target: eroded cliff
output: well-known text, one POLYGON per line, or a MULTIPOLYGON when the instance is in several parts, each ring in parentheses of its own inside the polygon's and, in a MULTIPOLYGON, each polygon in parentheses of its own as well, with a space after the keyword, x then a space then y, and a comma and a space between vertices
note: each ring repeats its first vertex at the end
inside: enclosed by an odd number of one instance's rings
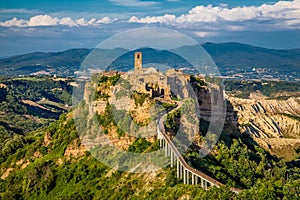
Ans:
POLYGON ((226 97, 233 107, 233 111, 237 112, 238 126, 240 132, 248 134, 259 144, 266 149, 280 157, 284 157, 288 159, 293 158, 296 154, 294 149, 300 145, 300 97, 291 97, 286 100, 269 99, 258 93, 252 93, 249 97, 249 99, 243 99, 230 96, 226 97))

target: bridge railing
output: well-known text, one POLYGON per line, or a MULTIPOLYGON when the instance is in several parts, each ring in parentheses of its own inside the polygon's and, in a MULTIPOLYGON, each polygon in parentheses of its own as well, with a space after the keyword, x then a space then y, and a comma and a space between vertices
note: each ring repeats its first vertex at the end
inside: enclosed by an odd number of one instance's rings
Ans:
MULTIPOLYGON (((164 125, 164 118, 166 114, 158 117, 157 124, 158 139, 162 139, 168 144, 167 147, 169 146, 173 154, 175 154, 175 158, 178 160, 180 167, 184 167, 182 168, 192 174, 192 180, 194 180, 194 175, 199 178, 200 178, 201 182, 201 186, 202 184, 202 180, 204 180, 210 184, 212 186, 221 187, 219 186, 224 186, 224 184, 204 173, 190 166, 185 160, 174 144, 168 136, 166 135, 164 125)), ((239 193, 241 190, 237 188, 232 188, 229 189, 235 193, 239 193)), ((176 175, 180 174, 178 171, 176 175)), ((184 180, 184 183, 186 183, 186 180, 184 180)), ((208 189, 205 186, 204 189, 208 189)), ((172 160, 171 158, 171 162, 173 162, 172 160)), ((179 170, 178 168, 177 166, 177 170, 179 170)), ((184 179, 187 177, 183 177, 184 179)), ((172 159, 172 154, 171 157, 172 159)))

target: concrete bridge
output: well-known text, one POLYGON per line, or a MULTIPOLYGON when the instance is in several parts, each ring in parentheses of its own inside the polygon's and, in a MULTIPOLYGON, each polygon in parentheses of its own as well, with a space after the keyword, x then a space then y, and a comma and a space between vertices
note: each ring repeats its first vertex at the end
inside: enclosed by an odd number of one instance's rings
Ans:
MULTIPOLYGON (((160 149, 164 149, 166 157, 170 157, 171 161, 170 165, 177 168, 177 177, 183 179, 183 183, 186 184, 201 185, 201 186, 204 190, 208 190, 210 188, 215 186, 216 187, 224 186, 224 184, 202 172, 201 172, 194 168, 188 165, 183 157, 174 144, 166 134, 165 132, 164 123, 164 116, 160 116, 159 118, 158 116, 157 127, 157 138, 159 142, 160 149)), ((230 190, 238 194, 241 190, 237 188, 230 188, 230 190)))

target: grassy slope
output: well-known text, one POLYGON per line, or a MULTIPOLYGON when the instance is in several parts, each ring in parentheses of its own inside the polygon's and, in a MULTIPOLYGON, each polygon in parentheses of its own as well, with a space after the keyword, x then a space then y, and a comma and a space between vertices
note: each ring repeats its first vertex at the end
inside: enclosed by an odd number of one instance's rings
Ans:
POLYGON ((23 77, 21 78, 0 78, 0 83, 6 86, 4 88, 0 88, 0 132, 1 136, 11 134, 23 134, 49 124, 49 122, 53 121, 59 117, 59 115, 67 110, 65 104, 71 105, 71 96, 72 88, 69 84, 70 80, 62 80, 58 81, 49 77, 23 77), (39 100, 43 98, 43 102, 39 100))
POLYGON ((226 197, 224 198, 230 198, 234 196, 227 188, 217 189, 213 189, 209 192, 205 192, 198 186, 184 185, 175 177, 175 169, 166 168, 154 173, 136 174, 115 171, 107 167, 97 160, 90 156, 88 152, 84 155, 77 158, 69 158, 64 156, 64 152, 68 144, 78 137, 72 119, 67 119, 63 114, 60 120, 52 124, 47 130, 34 132, 26 136, 23 146, 1 163, 1 168, 2 174, 8 167, 14 168, 9 177, 4 180, 0 180, 0 196, 4 199, 142 199, 176 199, 182 197, 186 197, 206 199, 226 197), (45 133, 50 133, 51 137, 48 147, 43 145, 45 133), (17 165, 16 163, 21 160, 31 163, 24 169, 20 169, 23 164, 17 165), (40 152, 41 158, 35 158, 36 152, 40 152), (63 161, 60 165, 58 163, 59 159, 63 161))
POLYGON ((78 138, 77 132, 71 114, 67 115, 63 114, 58 121, 54 122, 46 129, 33 132, 11 143, 15 149, 6 157, 1 156, 1 175, 9 168, 14 168, 6 179, 0 181, 0 198, 5 199, 142 199, 176 199, 180 198, 217 199, 269 198, 295 198, 299 190, 300 176, 300 170, 294 164, 276 160, 254 144, 244 139, 236 139, 223 135, 213 154, 200 160, 195 152, 189 151, 185 156, 188 162, 197 167, 198 164, 209 173, 232 186, 241 186, 246 189, 237 197, 229 191, 229 187, 219 188, 214 188, 207 192, 203 191, 199 186, 183 185, 181 181, 176 178, 175 169, 165 168, 156 173, 144 174, 136 174, 114 171, 95 159, 87 152, 78 157, 68 157, 64 156, 66 148, 78 138), (43 142, 46 133, 50 138, 47 145, 43 142), (23 170, 24 163, 30 163, 23 170))
MULTIPOLYGON (((4 199, 107 199, 174 199, 187 197, 203 199, 231 199, 235 196, 226 188, 215 188, 205 193, 199 186, 183 185, 180 180, 176 179, 174 169, 167 168, 152 174, 133 174, 113 171, 95 159, 87 152, 82 156, 70 159, 64 156, 65 151, 68 145, 78 138, 72 118, 62 115, 59 120, 50 125, 47 129, 36 131, 24 136, 20 136, 15 138, 1 150, 1 174, 5 173, 10 167, 14 169, 4 181, 0 180, 0 196, 4 199), (48 145, 44 144, 45 133, 51 137, 48 145), (27 167, 23 169, 25 163, 30 163, 27 167), (23 164, 16 164, 22 160, 23 164)), ((223 134, 220 142, 210 156, 199 159, 196 153, 190 150, 185 156, 188 162, 196 167, 203 169, 208 173, 231 186, 241 186, 246 189, 236 198, 252 199, 283 198, 294 199, 299 196, 300 171, 296 163, 286 163, 270 156, 264 151, 246 138, 223 134)))

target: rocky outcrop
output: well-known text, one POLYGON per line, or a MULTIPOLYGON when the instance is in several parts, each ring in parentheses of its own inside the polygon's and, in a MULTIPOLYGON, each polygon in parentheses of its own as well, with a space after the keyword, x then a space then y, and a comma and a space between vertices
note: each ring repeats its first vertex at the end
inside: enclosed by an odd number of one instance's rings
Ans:
POLYGON ((244 99, 228 96, 227 98, 233 107, 234 112, 237 112, 238 126, 241 133, 249 134, 260 146, 279 157, 285 158, 289 160, 297 157, 295 150, 300 144, 300 97, 296 98, 292 97, 286 100, 267 99, 263 95, 255 93, 257 94, 251 94, 249 99, 244 99))
POLYGON ((8 177, 10 173, 15 169, 13 168, 7 168, 5 172, 2 174, 1 179, 3 179, 3 180, 8 177))
POLYGON ((285 158, 287 160, 291 160, 298 157, 298 155, 295 150, 296 148, 300 146, 300 139, 282 138, 255 138, 255 140, 261 147, 279 157, 285 158))
POLYGON ((300 98, 290 98, 286 100, 270 100, 266 99, 261 95, 253 95, 248 99, 243 99, 232 97, 228 97, 229 102, 233 105, 235 111, 237 111, 238 117, 238 122, 241 132, 245 132, 254 137, 259 138, 300 138, 300 98))
POLYGON ((79 158, 83 157, 85 153, 87 150, 84 145, 81 144, 78 139, 74 140, 67 146, 67 147, 65 151, 64 155, 67 159, 72 158, 79 158))

